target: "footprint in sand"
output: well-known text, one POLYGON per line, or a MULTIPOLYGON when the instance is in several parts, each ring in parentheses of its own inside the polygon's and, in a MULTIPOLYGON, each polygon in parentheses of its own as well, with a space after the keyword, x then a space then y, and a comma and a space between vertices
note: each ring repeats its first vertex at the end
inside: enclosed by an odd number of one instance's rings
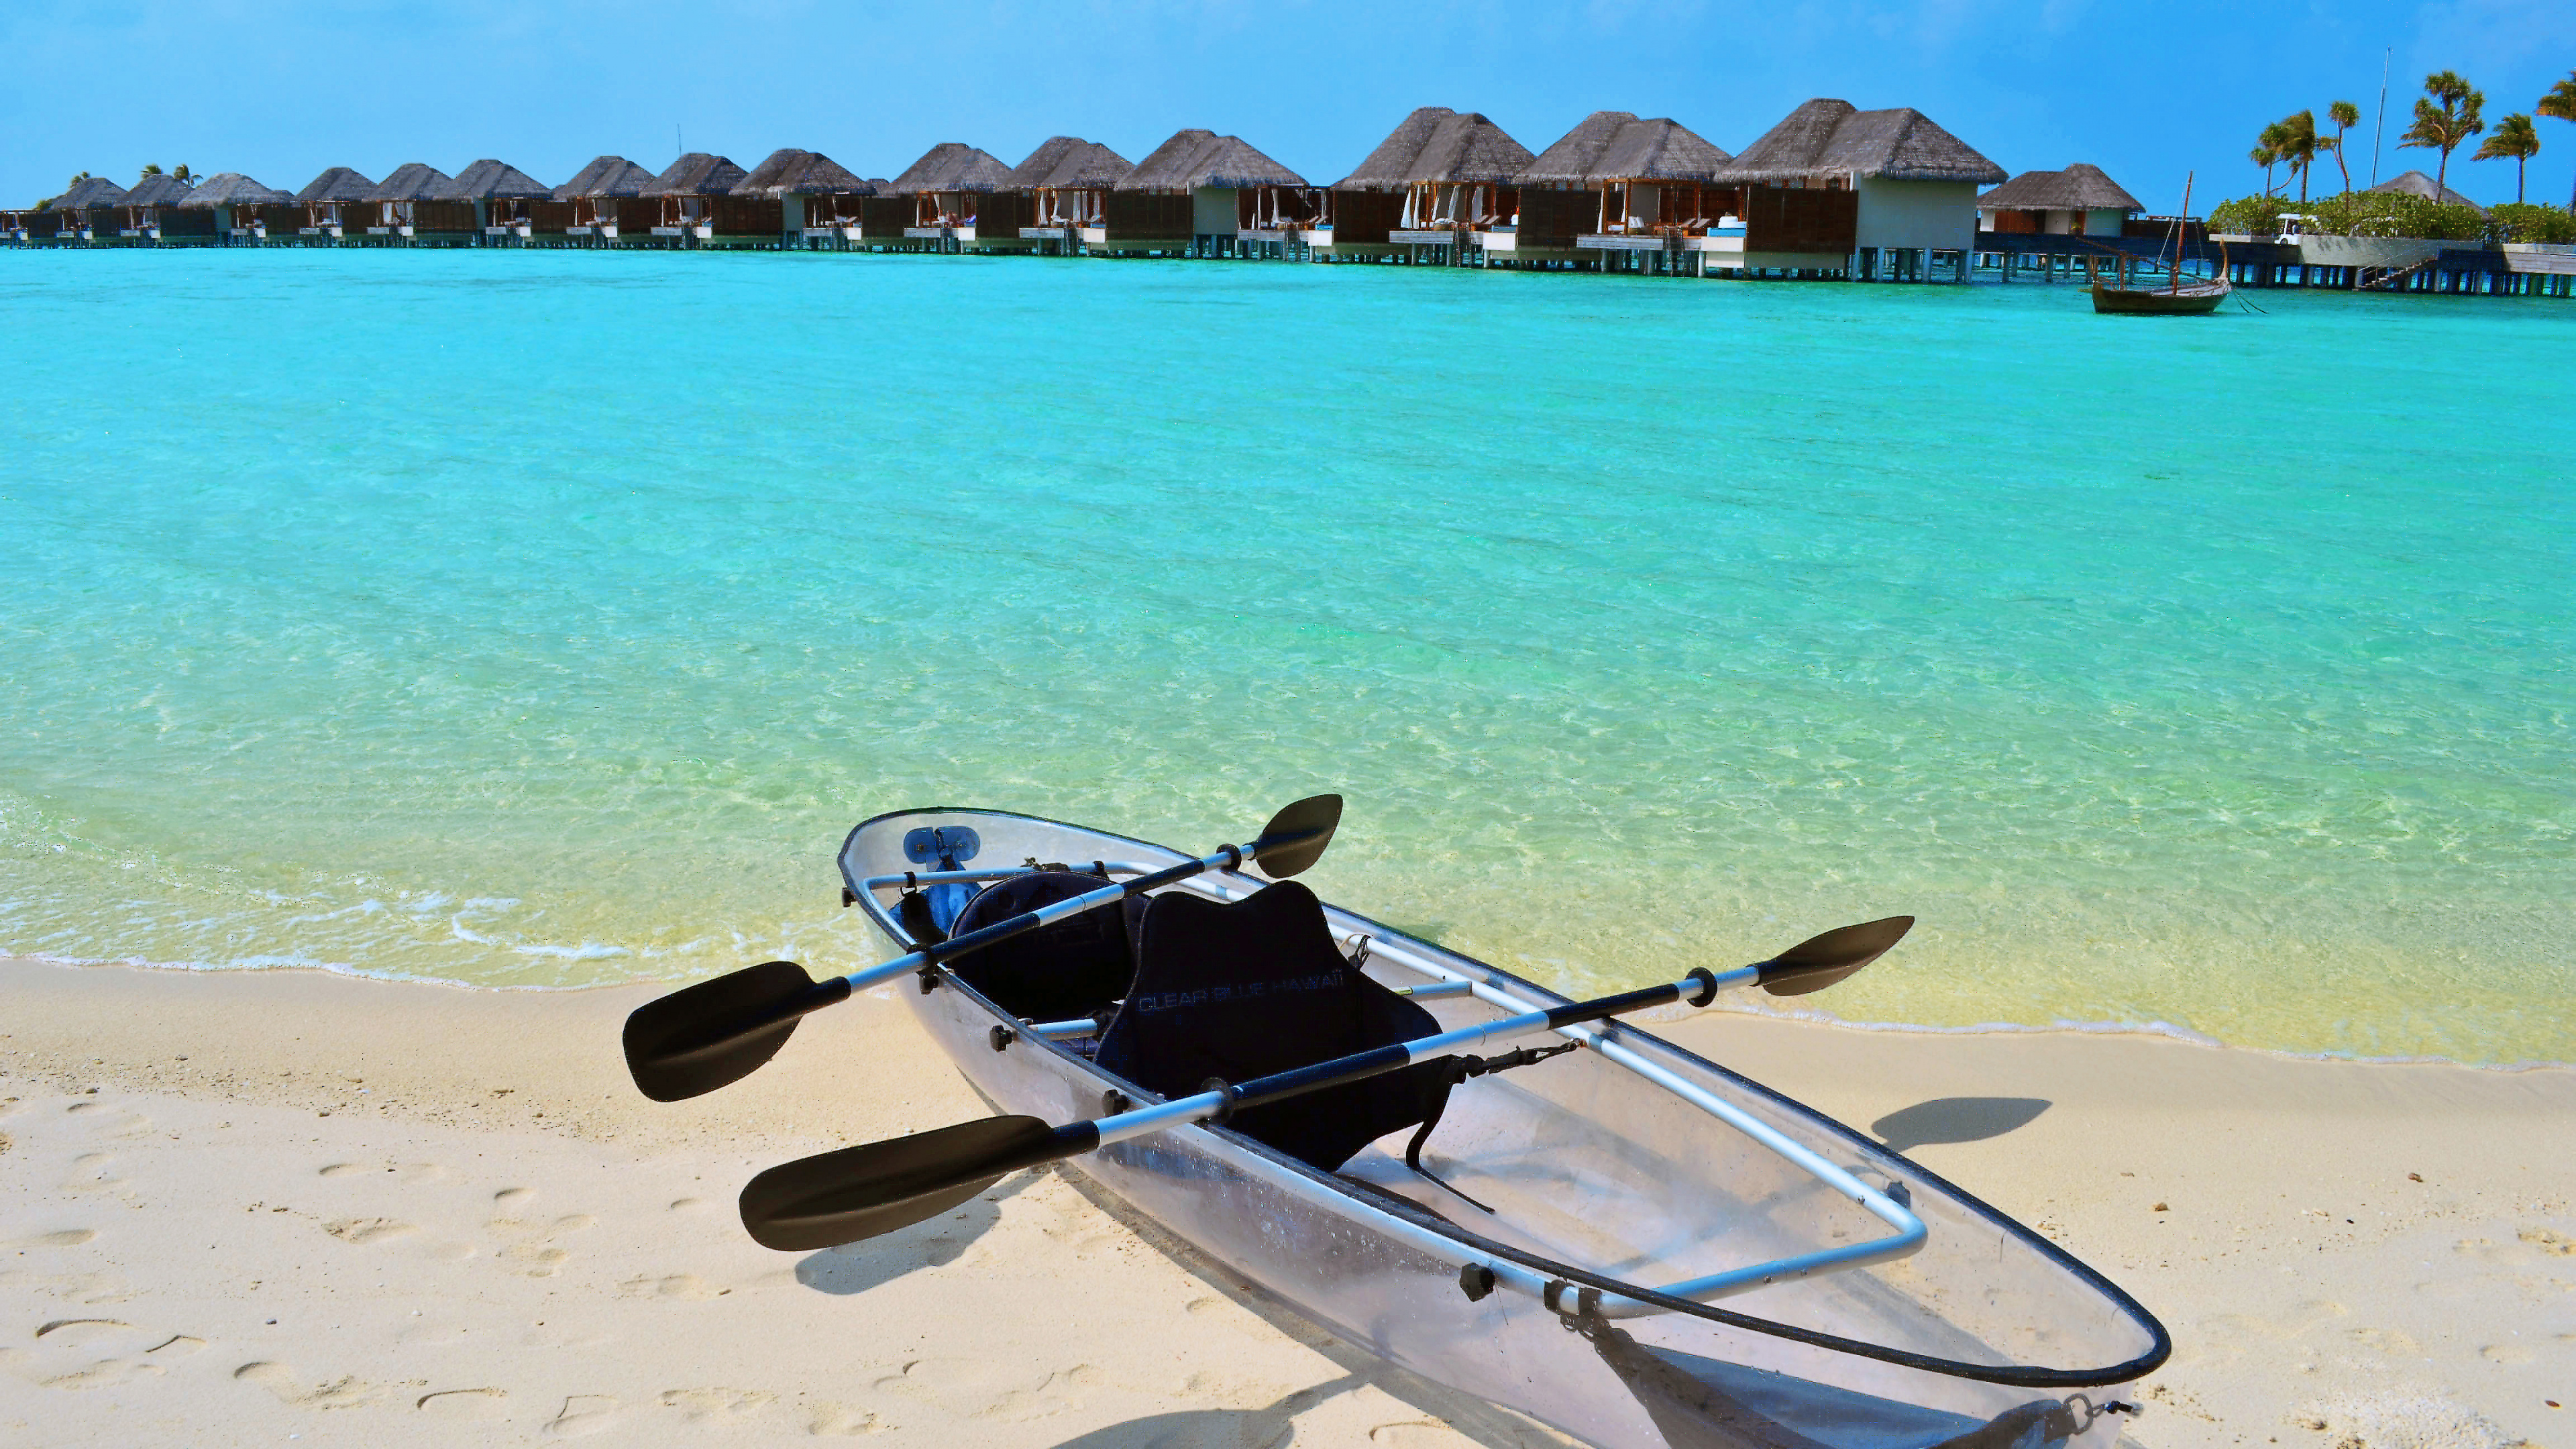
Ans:
POLYGON ((658 1297, 689 1301, 701 1301, 719 1296, 721 1292, 696 1275, 683 1273, 664 1276, 646 1276, 628 1280, 620 1284, 621 1294, 632 1297, 658 1297))
POLYGON ((560 1412, 542 1431, 550 1437, 579 1437, 604 1431, 614 1426, 620 1417, 618 1400, 605 1395, 575 1395, 567 1398, 560 1412))
POLYGON ((70 1247, 84 1245, 99 1236, 95 1230, 82 1228, 51 1231, 0 1245, 12 1248, 47 1247, 70 1247))
POLYGON ((39 1385, 46 1388, 74 1391, 117 1387, 137 1379, 157 1378, 165 1372, 160 1365, 105 1358, 79 1370, 40 1379, 39 1385))
POLYGON ((806 1428, 809 1435, 819 1437, 853 1437, 884 1432, 893 1427, 873 1413, 826 1400, 812 1405, 808 1412, 806 1428))
POLYGON ((134 1138, 150 1133, 153 1129, 152 1121, 140 1114, 113 1104, 89 1100, 74 1103, 65 1108, 66 1115, 76 1117, 99 1135, 116 1138, 134 1138))
POLYGON ((2517 1365, 2530 1362, 2536 1357, 2532 1350, 2519 1344, 2491 1344, 2480 1348, 2481 1356, 2491 1362, 2507 1365, 2517 1365))
POLYGON ((354 1245, 362 1246, 404 1236, 418 1230, 411 1224, 390 1218, 369 1217, 337 1220, 323 1224, 323 1230, 331 1236, 354 1245))
POLYGON ((156 1360, 173 1361, 191 1356, 205 1348, 206 1344, 204 1340, 189 1335, 179 1334, 171 1336, 146 1352, 156 1360))
POLYGON ((775 1396, 764 1392, 717 1387, 668 1390, 659 1395, 660 1402, 666 1407, 680 1410, 687 1421, 692 1423, 724 1419, 738 1419, 758 1412, 775 1401, 775 1396))
POLYGON ((36 1338, 54 1347, 68 1346, 79 1347, 134 1331, 131 1324, 108 1318, 55 1319, 36 1329, 36 1338))
POLYGON ((415 1403, 415 1408, 440 1418, 468 1421, 493 1421, 505 1418, 507 1391, 499 1388, 483 1387, 466 1389, 436 1391, 420 1396, 415 1403))
POLYGON ((589 1214, 572 1214, 542 1225, 498 1220, 491 1225, 496 1229, 527 1234, 523 1239, 503 1249, 499 1256, 532 1277, 552 1277, 571 1256, 570 1250, 560 1245, 560 1240, 595 1226, 598 1219, 589 1214))
POLYGON ((2545 1253, 2563 1257, 2576 1256, 2576 1240, 2547 1228, 2532 1227, 2520 1230, 2517 1235, 2522 1243, 2538 1248, 2545 1253))
POLYGON ((72 1163, 72 1172, 62 1185, 62 1190, 69 1193, 123 1195, 127 1186, 126 1180, 114 1172, 112 1153, 88 1153, 75 1158, 72 1163))
POLYGON ((380 1387, 346 1376, 327 1382, 309 1384, 287 1365, 273 1361, 255 1361, 238 1366, 232 1378, 266 1389, 282 1402, 297 1408, 324 1410, 358 1407, 375 1402, 384 1394, 380 1387))

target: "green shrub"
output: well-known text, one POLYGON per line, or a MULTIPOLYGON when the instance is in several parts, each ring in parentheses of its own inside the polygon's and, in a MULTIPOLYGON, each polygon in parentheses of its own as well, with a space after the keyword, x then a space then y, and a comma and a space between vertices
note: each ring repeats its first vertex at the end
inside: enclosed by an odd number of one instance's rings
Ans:
MULTIPOLYGON (((2314 219, 2306 229, 2320 233, 2372 237, 2409 237, 2436 240, 2475 241, 2497 239, 2505 230, 2470 205, 2440 203, 2401 193, 2357 193, 2315 198, 2304 205, 2284 197, 2250 197, 2227 201, 2212 209, 2207 220, 2212 232, 2245 233, 2260 237, 2275 235, 2281 215, 2304 215, 2314 219)), ((2546 212, 2551 208, 2529 206, 2521 211, 2546 212)))
POLYGON ((2501 240, 2520 242, 2576 244, 2576 214, 2563 207, 2535 204, 2507 203, 2491 208, 2490 217, 2501 240))

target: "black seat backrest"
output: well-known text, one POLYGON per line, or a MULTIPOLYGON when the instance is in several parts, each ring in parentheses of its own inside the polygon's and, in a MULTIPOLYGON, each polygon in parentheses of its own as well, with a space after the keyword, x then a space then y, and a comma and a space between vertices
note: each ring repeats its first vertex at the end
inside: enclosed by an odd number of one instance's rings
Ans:
MULTIPOLYGON (((1140 911, 1144 902, 1134 900, 1073 915, 953 959, 947 970, 1007 1012, 1032 1021, 1059 1021, 1094 1014, 1126 994, 1133 972, 1129 918, 1140 911)), ((959 936, 1027 911, 1104 887, 1108 882, 1097 876, 1060 872, 1040 872, 1002 879, 979 893, 956 917, 949 935, 959 936)))
MULTIPOLYGON (((1102 1037, 1097 1063, 1167 1098, 1191 1095, 1211 1076, 1233 1083, 1439 1032, 1431 1014, 1350 966, 1335 947, 1320 904, 1309 888, 1293 881, 1269 885, 1240 902, 1222 903, 1175 890, 1151 898, 1137 933, 1137 971, 1126 1001, 1102 1037)), ((1333 1171, 1368 1142, 1438 1115, 1451 1083, 1446 1059, 1235 1113, 1227 1126, 1325 1171, 1333 1171)))

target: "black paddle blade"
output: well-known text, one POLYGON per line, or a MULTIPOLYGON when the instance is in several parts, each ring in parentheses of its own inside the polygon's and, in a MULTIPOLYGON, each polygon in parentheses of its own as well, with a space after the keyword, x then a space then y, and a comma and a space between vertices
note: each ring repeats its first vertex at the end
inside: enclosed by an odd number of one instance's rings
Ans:
POLYGON ((1830 987, 1862 969, 1897 944, 1915 922, 1912 916, 1895 916, 1872 922, 1847 926, 1818 935, 1759 965, 1759 984, 1772 995, 1785 996, 1807 994, 1830 987))
POLYGON ((1282 809, 1270 820, 1252 846, 1260 872, 1274 880, 1288 879, 1311 867, 1327 848, 1342 816, 1343 800, 1337 793, 1303 798, 1282 809))
POLYGON ((793 1032, 801 1012, 781 1012, 814 992, 816 984, 799 964, 774 960, 688 987, 637 1008, 624 1024, 623 1041, 627 1063, 638 1088, 651 1100, 666 1102, 687 1099, 726 1086, 766 1064, 793 1032), (734 1034, 743 1023, 752 1023, 751 1031, 734 1034))
POLYGON ((1009 1172, 1078 1153, 1098 1144, 1098 1132, 1087 1121, 1061 1130, 1030 1116, 999 1116, 805 1158, 761 1172, 742 1191, 739 1210, 748 1233, 762 1245, 787 1252, 820 1249, 869 1238, 933 1217, 972 1199, 1009 1172))

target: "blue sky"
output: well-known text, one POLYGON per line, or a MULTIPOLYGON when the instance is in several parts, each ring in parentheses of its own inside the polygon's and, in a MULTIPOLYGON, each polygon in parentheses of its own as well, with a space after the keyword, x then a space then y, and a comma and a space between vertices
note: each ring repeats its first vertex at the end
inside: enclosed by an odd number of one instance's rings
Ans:
MULTIPOLYGON (((1339 178, 1414 105, 1483 111, 1536 151, 1595 108, 1672 116, 1733 152, 1811 95, 1920 108, 2011 172, 2092 160, 2159 212, 2177 203, 2186 169, 2201 173, 2196 205, 2260 185, 2245 155, 2264 121, 2343 97, 2362 105, 2354 183, 2365 182, 2383 51, 2394 48, 2382 179, 2436 158, 2393 146, 2426 71, 2455 68, 2488 93, 2488 117, 2529 109, 2551 80, 2576 67, 2576 32, 2564 0, 2132 5, 2092 0, 1779 0, 1767 5, 1649 1, 1336 4, 1246 0, 820 4, 797 0, 476 0, 320 4, 314 0, 8 0, 0 15, 0 204, 30 204, 84 168, 129 184, 144 162, 243 172, 291 191, 335 163, 376 175, 418 159, 449 172, 491 155, 558 183, 597 153, 618 152, 658 170, 685 144, 752 164, 782 144, 823 151, 865 175, 892 175, 935 141, 966 140, 1015 163, 1050 133, 1080 133, 1135 159, 1184 125, 1234 132, 1319 183, 1339 178)), ((2576 164, 2576 126, 2543 119, 2531 199, 2566 202, 2576 164)), ((2466 147, 2452 161, 2452 184, 2485 202, 2513 198, 2513 165, 2469 162, 2466 147)))

